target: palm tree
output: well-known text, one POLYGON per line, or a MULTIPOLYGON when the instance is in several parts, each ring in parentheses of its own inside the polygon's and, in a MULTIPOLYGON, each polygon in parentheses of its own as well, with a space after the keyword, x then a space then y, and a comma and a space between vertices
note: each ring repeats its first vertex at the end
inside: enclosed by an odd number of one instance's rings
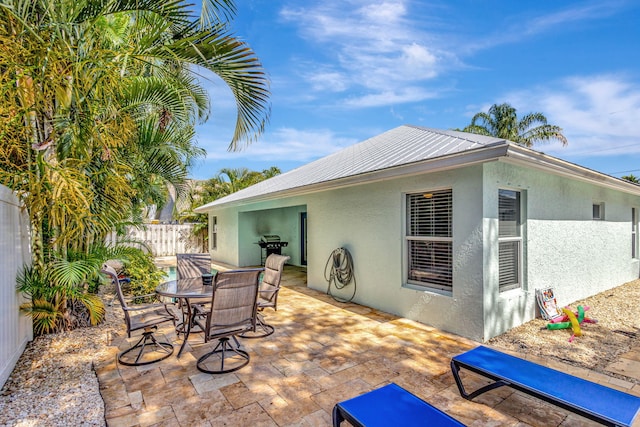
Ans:
MULTIPOLYGON (((234 15, 235 9, 232 0, 204 0, 203 19, 193 21, 191 12, 183 2, 111 0, 79 0, 74 2, 54 0, 0 0, 0 182, 12 188, 25 204, 30 216, 34 271, 41 277, 49 277, 48 270, 71 252, 89 255, 96 242, 101 242, 108 231, 131 220, 134 209, 150 198, 162 197, 154 187, 170 183, 180 189, 185 182, 189 165, 204 152, 194 143, 195 125, 209 116, 209 99, 198 79, 204 70, 215 74, 228 84, 235 96, 238 109, 236 130, 229 147, 235 149, 254 140, 262 133, 269 116, 268 80, 258 59, 250 48, 231 34, 226 20, 234 15)), ((75 275, 76 287, 83 280, 81 275, 75 275)))
POLYGON ((193 188, 189 194, 189 209, 179 215, 181 221, 193 222, 197 224, 192 232, 196 235, 202 235, 206 240, 208 225, 208 215, 193 212, 195 208, 223 197, 267 179, 271 178, 281 173, 281 171, 277 166, 273 166, 260 172, 252 171, 247 168, 224 168, 214 177, 193 188))
POLYGON ((273 166, 261 172, 249 170, 248 168, 224 168, 220 170, 216 176, 206 181, 193 192, 191 210, 200 205, 205 204, 236 192, 259 182, 277 175, 281 173, 280 168, 273 166))
POLYGON ((633 174, 629 174, 629 175, 622 176, 621 179, 637 184, 640 184, 640 179, 634 175, 633 174))
POLYGON ((250 142, 262 132, 269 114, 267 79, 257 58, 246 44, 231 36, 227 24, 215 17, 234 15, 233 1, 205 0, 206 18, 193 23, 183 3, 149 0, 144 2, 87 0, 78 2, 62 2, 54 0, 5 0, 0 3, 0 67, 4 115, 0 116, 4 159, 0 180, 18 192, 29 209, 34 239, 34 260, 37 269, 44 264, 45 247, 51 243, 56 251, 94 241, 119 222, 127 220, 131 208, 156 194, 150 188, 168 182, 180 188, 192 159, 204 153, 193 144, 194 124, 208 117, 209 105, 206 93, 198 82, 199 69, 206 69, 216 74, 230 86, 238 104, 238 120, 230 148, 237 149, 242 141, 250 142))
POLYGON ((470 124, 462 130, 466 132, 506 139, 530 148, 535 142, 547 142, 551 140, 559 140, 564 146, 568 142, 566 138, 562 133, 562 129, 558 126, 548 124, 547 119, 543 114, 538 112, 530 113, 518 120, 516 109, 507 103, 495 104, 490 107, 488 113, 480 112, 473 116, 470 124))

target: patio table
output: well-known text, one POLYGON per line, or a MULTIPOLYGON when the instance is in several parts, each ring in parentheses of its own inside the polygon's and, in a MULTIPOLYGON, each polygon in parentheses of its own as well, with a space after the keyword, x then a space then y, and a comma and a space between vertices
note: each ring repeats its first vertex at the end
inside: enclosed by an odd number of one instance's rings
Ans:
POLYGON ((187 278, 177 280, 173 280, 162 283, 156 288, 156 293, 161 296, 179 299, 183 305, 187 310, 187 315, 183 320, 186 325, 184 328, 184 336, 183 341, 177 356, 179 358, 183 351, 190 334, 193 314, 191 305, 188 301, 193 298, 200 298, 207 297, 211 298, 212 294, 213 286, 209 285, 204 285, 201 277, 187 278))
MULTIPOLYGON (((183 351, 190 334, 193 321, 193 310, 189 300, 200 298, 211 298, 213 293, 213 285, 203 285, 202 277, 193 277, 169 281, 162 283, 156 287, 156 293, 161 296, 165 297, 174 298, 181 300, 182 306, 187 308, 187 313, 183 320, 183 326, 186 322, 186 327, 183 327, 184 337, 183 341, 177 356, 179 358, 183 351)), ((234 271, 251 271, 255 270, 264 271, 264 268, 247 268, 243 269, 231 270, 234 271)))

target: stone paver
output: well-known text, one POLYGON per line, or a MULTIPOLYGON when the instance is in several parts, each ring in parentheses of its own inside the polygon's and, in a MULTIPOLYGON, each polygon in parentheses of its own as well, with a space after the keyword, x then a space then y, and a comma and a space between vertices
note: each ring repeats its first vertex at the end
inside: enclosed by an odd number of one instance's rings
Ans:
MULTIPOLYGON (((481 426, 545 426, 564 427, 594 425, 590 421, 506 387, 483 394, 471 402, 460 397, 449 367, 451 357, 478 345, 479 343, 357 304, 336 302, 331 297, 306 287, 306 273, 299 269, 286 267, 277 312, 265 311, 267 321, 276 327, 276 333, 266 338, 240 341, 251 356, 251 363, 235 373, 215 375, 201 373, 195 367, 196 358, 211 346, 203 343, 201 334, 193 334, 181 358, 176 358, 177 350, 170 358, 152 365, 137 367, 122 366, 116 363, 117 348, 126 348, 126 332, 113 339, 114 350, 109 358, 97 364, 96 369, 106 410, 106 418, 108 426, 331 426, 331 409, 338 402, 358 395, 390 382, 396 383, 468 425, 481 426)), ((640 387, 617 378, 553 362, 554 367, 640 396, 640 387)), ((609 372, 640 378, 640 348, 609 365, 609 372)), ((182 341, 169 326, 158 330, 178 348, 182 341)), ((475 385, 486 383, 485 379, 463 371, 463 382, 475 385)))

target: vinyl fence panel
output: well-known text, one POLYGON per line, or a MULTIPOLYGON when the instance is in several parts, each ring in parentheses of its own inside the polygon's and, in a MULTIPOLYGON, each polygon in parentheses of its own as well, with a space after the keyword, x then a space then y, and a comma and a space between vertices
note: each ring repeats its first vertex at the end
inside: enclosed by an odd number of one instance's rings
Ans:
POLYGON ((22 354, 28 342, 33 339, 31 318, 20 313, 19 307, 26 299, 16 291, 16 276, 25 264, 30 263, 29 230, 29 222, 27 213, 21 210, 17 197, 6 187, 0 185, 0 310, 0 388, 4 385, 19 358, 22 354))

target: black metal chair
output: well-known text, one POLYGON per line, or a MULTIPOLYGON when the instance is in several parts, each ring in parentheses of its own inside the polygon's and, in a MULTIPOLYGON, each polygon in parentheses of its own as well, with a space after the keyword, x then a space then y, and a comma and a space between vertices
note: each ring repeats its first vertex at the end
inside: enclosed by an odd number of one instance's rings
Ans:
POLYGON ((259 286, 257 306, 258 312, 255 330, 244 333, 240 336, 243 338, 260 338, 268 336, 274 333, 275 329, 272 325, 265 323, 262 311, 266 308, 272 308, 277 312, 277 303, 283 269, 286 262, 291 257, 275 254, 271 254, 266 258, 264 274, 259 286))
POLYGON ((254 269, 250 270, 235 270, 218 273, 214 280, 211 304, 207 306, 194 305, 194 321, 204 332, 205 342, 218 339, 218 342, 214 349, 198 359, 196 368, 203 372, 215 374, 235 371, 247 365, 250 360, 249 354, 241 348, 236 336, 255 329, 257 310, 257 303, 258 280, 263 269, 254 269))
POLYGON ((104 263, 100 271, 110 278, 115 287, 116 293, 122 307, 127 328, 127 336, 131 339, 131 333, 138 330, 143 329, 142 336, 135 345, 119 353, 117 359, 122 365, 135 366, 145 365, 167 359, 173 352, 173 347, 170 343, 157 341, 154 334, 160 324, 167 322, 175 322, 175 317, 164 304, 129 305, 127 300, 136 299, 143 299, 156 294, 131 297, 125 297, 115 269, 104 263))

